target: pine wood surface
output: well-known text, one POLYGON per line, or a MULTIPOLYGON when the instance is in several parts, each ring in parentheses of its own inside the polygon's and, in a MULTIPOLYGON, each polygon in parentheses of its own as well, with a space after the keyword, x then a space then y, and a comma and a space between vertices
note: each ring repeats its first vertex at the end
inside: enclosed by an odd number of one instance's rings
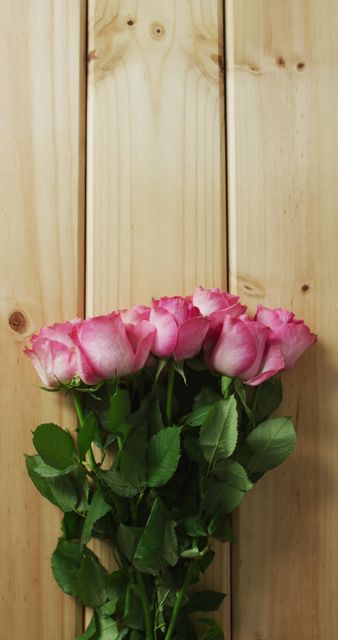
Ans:
POLYGON ((338 637, 337 591, 338 587, 337 418, 338 393, 337 389, 338 229, 338 122, 337 118, 338 4, 328 1, 226 0, 227 44, 227 101, 230 281, 232 290, 239 292, 253 310, 258 302, 273 306, 284 305, 292 309, 318 332, 320 341, 284 379, 286 398, 282 412, 294 416, 299 438, 296 454, 278 470, 266 476, 246 499, 235 518, 239 544, 233 547, 232 568, 233 640, 325 640, 338 637))
MULTIPOLYGON (((221 286, 226 284, 226 241, 224 197, 225 177, 223 66, 223 5, 219 0, 139 0, 90 0, 89 5, 87 195, 87 316, 138 303, 149 303, 152 297, 191 293, 198 284, 221 286)), ((218 555, 213 568, 206 579, 209 585, 228 592, 228 550, 226 546, 218 555)), ((227 635, 229 621, 228 598, 219 616, 227 635)), ((103 553, 107 563, 108 557, 106 549, 103 553)))
POLYGON ((84 133, 85 6, 76 0, 12 0, 0 4, 1 43, 0 152, 0 229, 1 307, 0 350, 2 361, 0 372, 1 408, 0 451, 1 520, 0 537, 0 602, 1 638, 12 640, 70 640, 82 628, 82 615, 71 597, 64 596, 54 581, 50 567, 50 556, 59 535, 60 519, 56 509, 40 496, 27 475, 23 454, 32 452, 31 431, 37 424, 53 420, 60 424, 73 426, 73 414, 58 395, 43 393, 37 386, 39 382, 22 350, 28 336, 43 324, 64 320, 82 313, 83 295, 84 133))

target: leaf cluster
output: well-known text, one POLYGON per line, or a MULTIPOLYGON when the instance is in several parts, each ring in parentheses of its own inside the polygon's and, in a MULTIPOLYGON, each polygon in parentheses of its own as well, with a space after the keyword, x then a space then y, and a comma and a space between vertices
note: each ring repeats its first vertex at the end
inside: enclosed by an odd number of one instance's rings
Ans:
POLYGON ((282 462, 295 447, 295 434, 290 418, 268 418, 281 401, 280 381, 269 381, 260 386, 251 398, 241 381, 214 375, 199 368, 197 361, 177 368, 172 403, 172 423, 167 423, 167 365, 163 366, 156 380, 144 371, 125 380, 107 382, 93 393, 81 394, 81 425, 74 435, 54 424, 40 424, 32 436, 37 455, 25 457, 28 473, 40 494, 63 511, 62 534, 52 557, 52 569, 55 579, 63 590, 94 610, 88 630, 76 640, 111 640, 124 638, 153 640, 190 639, 218 640, 224 636, 215 621, 207 617, 195 618, 196 611, 204 614, 217 609, 225 595, 212 591, 190 593, 189 587, 198 581, 213 559, 213 539, 234 542, 229 516, 264 473, 282 462), (108 539, 116 560, 117 569, 109 573, 87 546, 92 538, 108 539))

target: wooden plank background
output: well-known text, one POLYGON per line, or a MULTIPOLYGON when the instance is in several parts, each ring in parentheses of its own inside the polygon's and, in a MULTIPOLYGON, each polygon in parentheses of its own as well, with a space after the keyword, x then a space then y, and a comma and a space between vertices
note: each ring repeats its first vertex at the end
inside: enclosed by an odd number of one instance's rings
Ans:
POLYGON ((338 229, 338 74, 338 4, 329 0, 254 0, 226 0, 228 70, 227 74, 229 166, 229 242, 230 278, 232 289, 239 292, 253 309, 257 303, 288 306, 319 332, 320 343, 285 378, 285 412, 295 417, 299 439, 296 454, 279 470, 267 475, 246 500, 236 517, 239 544, 233 548, 232 576, 233 640, 325 640, 338 637, 338 619, 337 602, 338 584, 337 419, 338 393, 337 381, 338 259, 337 247, 338 229))
MULTIPOLYGON (((226 284, 226 245, 224 196, 225 174, 223 67, 223 3, 218 0, 143 0, 139 2, 128 0, 95 0, 90 2, 89 31, 88 135, 87 174, 88 193, 87 232, 87 314, 91 315, 137 303, 149 303, 153 296, 191 293, 198 284, 221 286, 226 284)), ((218 548, 217 559, 204 584, 229 593, 227 561, 228 548, 218 548)), ((229 624, 229 597, 218 616, 227 636, 229 624)))
POLYGON ((22 348, 28 336, 42 325, 81 314, 83 305, 83 225, 84 203, 85 7, 76 0, 13 0, 0 2, 1 46, 0 149, 0 240, 1 296, 0 349, 2 364, 0 371, 1 409, 0 450, 1 454, 0 475, 1 496, 0 507, 0 553, 1 561, 0 584, 0 636, 9 640, 70 640, 81 628, 81 613, 71 598, 63 596, 53 579, 50 567, 50 556, 59 535, 60 519, 55 507, 43 500, 27 476, 23 454, 32 452, 31 431, 37 423, 53 420, 69 425, 74 418, 64 401, 37 388, 30 363, 22 356, 22 348))
MULTIPOLYGON (((21 355, 25 339, 42 324, 86 314, 91 315, 138 302, 150 302, 152 296, 189 293, 197 284, 226 286, 227 243, 231 290, 239 292, 253 310, 257 303, 289 306, 319 332, 320 342, 285 378, 286 399, 283 410, 295 417, 300 438, 296 455, 278 471, 268 475, 253 491, 233 519, 240 543, 232 551, 232 633, 230 633, 229 597, 219 616, 227 640, 332 640, 338 637, 336 596, 338 589, 338 507, 335 497, 338 474, 336 461, 338 258, 338 115, 338 6, 331 0, 225 0, 225 18, 221 0, 14 0, 0 3, 2 91, 0 101, 1 165, 0 182, 1 295, 0 350, 6 365, 1 368, 0 480, 2 489, 0 543, 0 616, 3 634, 12 640, 70 640, 82 627, 82 611, 55 586, 48 563, 58 535, 59 518, 53 507, 42 501, 27 477, 20 451, 32 452, 30 428, 46 419, 72 425, 73 413, 55 396, 44 394, 32 385, 31 365, 21 355), (89 8, 87 152, 87 273, 84 285, 85 151, 85 93, 86 3, 89 8), (223 50, 224 18, 227 34, 228 241, 226 236, 223 50)), ((204 585, 230 592, 228 548, 222 547, 204 585)), ((106 549, 95 546, 108 562, 106 549)))

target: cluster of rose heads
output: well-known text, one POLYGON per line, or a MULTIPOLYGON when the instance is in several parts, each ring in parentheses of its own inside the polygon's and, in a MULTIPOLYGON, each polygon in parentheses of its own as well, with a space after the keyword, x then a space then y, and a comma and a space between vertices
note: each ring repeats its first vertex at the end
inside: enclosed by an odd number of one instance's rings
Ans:
POLYGON ((149 365, 153 367, 155 358, 166 359, 173 357, 177 362, 191 359, 200 355, 211 370, 232 377, 239 377, 248 385, 258 385, 279 372, 290 368, 308 347, 316 341, 316 337, 301 320, 296 320, 293 313, 281 308, 271 310, 259 304, 254 318, 246 315, 246 306, 241 304, 238 297, 216 288, 210 289, 198 287, 193 296, 181 297, 163 297, 153 302, 151 307, 138 306, 83 320, 78 319, 42 328, 39 333, 33 335, 25 352, 31 359, 44 385, 54 387, 77 380, 87 385, 92 385, 111 378, 130 375, 149 365))

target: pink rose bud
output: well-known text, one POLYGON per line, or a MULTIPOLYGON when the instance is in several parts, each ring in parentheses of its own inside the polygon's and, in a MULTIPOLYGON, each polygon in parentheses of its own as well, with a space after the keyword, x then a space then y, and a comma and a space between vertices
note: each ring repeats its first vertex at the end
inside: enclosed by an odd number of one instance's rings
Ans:
POLYGON ((154 301, 150 314, 150 321, 156 329, 156 333, 152 350, 154 354, 160 357, 166 357, 173 356, 177 361, 194 357, 198 354, 202 347, 203 342, 209 327, 209 321, 203 317, 197 308, 192 305, 191 298, 177 297, 168 298, 166 297, 154 301))
POLYGON ((71 335, 72 331, 79 321, 78 319, 70 322, 58 323, 41 329, 38 334, 35 334, 31 337, 29 345, 24 349, 24 353, 31 359, 36 370, 44 385, 48 387, 58 387, 60 382, 65 383, 69 383, 77 371, 77 361, 74 344, 71 335))
POLYGON ((90 318, 75 326, 72 334, 77 350, 79 374, 83 382, 87 384, 94 384, 100 381, 118 376, 123 376, 131 374, 143 366, 148 357, 154 336, 154 330, 148 322, 142 321, 136 324, 124 324, 118 311, 107 315, 90 318))
POLYGON ((294 313, 282 308, 270 309, 260 304, 257 309, 256 318, 259 322, 270 329, 269 338, 272 344, 277 345, 282 352, 285 362, 284 370, 289 369, 296 361, 310 346, 316 342, 317 336, 311 332, 308 326, 304 324, 304 321, 295 319, 294 313))
POLYGON ((283 369, 285 364, 282 354, 278 346, 269 342, 269 329, 258 322, 247 317, 235 318, 225 315, 221 333, 210 355, 210 364, 215 371, 231 377, 239 377, 249 385, 254 386, 260 384, 283 369))

